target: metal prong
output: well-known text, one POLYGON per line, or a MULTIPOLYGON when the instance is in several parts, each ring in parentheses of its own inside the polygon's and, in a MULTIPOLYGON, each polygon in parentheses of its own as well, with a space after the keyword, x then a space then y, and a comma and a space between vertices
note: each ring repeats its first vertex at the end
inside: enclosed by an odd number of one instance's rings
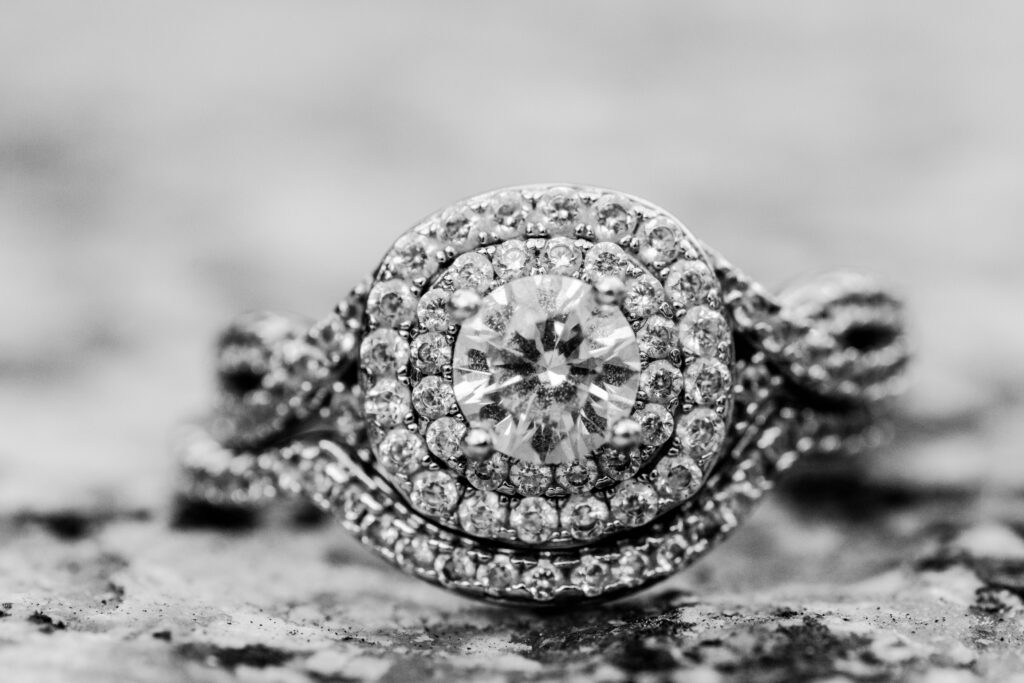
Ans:
POLYGON ((594 284, 597 294, 597 300, 601 305, 618 307, 621 303, 626 293, 626 286, 620 278, 613 276, 603 276, 594 284))
POLYGON ((462 449, 466 456, 472 459, 481 459, 487 457, 493 450, 493 439, 489 430, 479 427, 469 428, 464 436, 462 442, 462 449))
POLYGON ((611 442, 614 447, 620 450, 629 450, 641 444, 642 428, 638 422, 630 418, 626 418, 619 421, 613 426, 611 442))
POLYGON ((479 309, 481 300, 480 296, 474 291, 466 289, 455 290, 451 296, 448 303, 448 311, 453 321, 458 324, 463 322, 470 317, 476 314, 479 309))

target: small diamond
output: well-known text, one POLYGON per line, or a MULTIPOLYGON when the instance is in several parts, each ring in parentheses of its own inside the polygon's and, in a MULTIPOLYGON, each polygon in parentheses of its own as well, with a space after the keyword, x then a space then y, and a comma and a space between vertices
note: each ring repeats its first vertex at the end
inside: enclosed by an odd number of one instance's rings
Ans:
POLYGON ((556 591, 563 581, 562 572, 548 560, 541 560, 535 566, 524 573, 522 578, 525 585, 535 599, 545 601, 553 599, 556 591))
POLYGON ((442 290, 434 289, 428 292, 420 299, 417 314, 421 328, 428 331, 446 331, 451 323, 447 309, 450 294, 442 290))
POLYGON ((691 456, 699 461, 719 448, 724 438, 725 426, 721 417, 715 412, 708 408, 696 408, 679 419, 676 428, 676 434, 679 439, 682 453, 691 456))
POLYGON ((610 508, 612 515, 626 526, 635 527, 648 523, 654 518, 658 510, 658 499, 653 487, 635 480, 622 483, 610 500, 610 508))
POLYGON ((500 193, 489 200, 487 209, 490 224, 499 238, 507 238, 520 235, 524 232, 526 216, 526 205, 521 194, 516 191, 506 191, 500 193))
POLYGON ((429 537, 416 535, 412 537, 400 548, 399 553, 403 561, 414 566, 424 569, 432 567, 435 560, 435 552, 431 546, 429 537))
POLYGON ((586 596, 598 596, 604 589, 610 579, 610 572, 606 563, 590 555, 581 558, 578 565, 572 571, 570 577, 571 583, 581 589, 586 596))
POLYGON ((631 212, 629 204, 626 199, 613 195, 604 195, 594 204, 594 213, 597 226, 596 236, 602 240, 617 241, 624 237, 631 236, 636 228, 636 216, 631 212))
POLYGON ((438 238, 454 246, 459 247, 463 246, 470 238, 476 218, 475 212, 469 206, 456 206, 445 210, 442 214, 436 229, 436 234, 438 238))
POLYGON ((339 505, 343 518, 349 522, 353 522, 359 519, 366 512, 366 507, 362 497, 364 490, 361 485, 353 484, 344 489, 339 497, 339 505))
POLYGON ((480 495, 475 495, 464 499, 458 509, 459 520, 463 529, 472 535, 487 537, 495 537, 501 530, 505 524, 507 517, 507 509, 501 502, 499 495, 493 492, 487 492, 480 495))
POLYGON ((694 355, 711 358, 716 355, 719 345, 728 339, 730 332, 728 325, 720 313, 704 306, 697 306, 690 309, 679 322, 679 334, 683 350, 694 355))
POLYGON ((664 302, 664 293, 660 284, 652 275, 644 274, 639 277, 629 280, 627 292, 622 304, 624 311, 633 318, 646 318, 656 313, 664 302))
POLYGON ((635 450, 623 451, 610 447, 605 447, 598 451, 597 458, 601 471, 607 476, 617 481, 622 481, 632 476, 640 467, 639 453, 635 450))
POLYGON ((649 568, 649 561, 646 555, 635 548, 627 548, 621 554, 613 570, 616 581, 628 584, 633 584, 641 582, 645 579, 649 568))
POLYGON ((655 447, 659 446, 671 437, 674 425, 672 415, 664 406, 651 403, 635 413, 633 417, 641 426, 641 439, 643 445, 655 447))
POLYGON ((537 201, 537 210, 540 215, 542 225, 551 235, 564 234, 572 234, 578 221, 582 205, 575 191, 567 188, 553 188, 544 193, 537 201))
POLYGON ((654 471, 656 476, 655 483, 656 488, 665 496, 677 500, 683 500, 692 497, 700 488, 703 477, 703 473, 697 463, 691 458, 687 456, 678 456, 672 457, 666 456, 659 461, 654 471))
POLYGON ((558 514, 554 506, 544 498, 536 497, 526 497, 511 511, 510 522, 520 540, 527 543, 540 543, 548 541, 558 527, 558 514))
POLYGON ((494 490, 501 486, 505 481, 508 475, 509 465, 507 458, 499 453, 495 453, 485 459, 467 464, 466 475, 475 488, 482 490, 494 490))
POLYGON ((641 352, 646 354, 651 359, 659 359, 667 357, 677 347, 678 341, 675 324, 670 320, 661 316, 651 316, 638 333, 637 338, 641 352))
POLYGON ((488 562, 481 563, 477 572, 477 580, 484 584, 486 589, 493 592, 503 591, 515 583, 518 578, 518 573, 509 558, 504 555, 497 555, 488 562))
POLYGON ((718 360, 701 358, 688 365, 684 374, 684 394, 687 401, 705 405, 713 403, 727 391, 731 384, 731 376, 727 367, 718 360))
POLYGON ((435 257, 438 247, 431 239, 413 233, 404 235, 395 244, 386 262, 396 276, 410 280, 421 279, 427 279, 437 272, 439 265, 435 257))
POLYGON ((367 418, 376 421, 381 427, 390 427, 402 423, 410 409, 410 401, 408 388, 394 379, 384 379, 375 383, 367 392, 364 406, 367 418))
POLYGON ((552 476, 550 467, 517 461, 512 464, 509 474, 509 478, 520 494, 526 496, 535 496, 544 495, 551 485, 552 476))
POLYGON ((411 355, 418 370, 426 374, 440 373, 443 367, 451 362, 451 348, 444 334, 440 332, 429 332, 418 336, 413 340, 411 355))
POLYGON ((458 502, 460 492, 458 485, 452 476, 446 472, 440 471, 425 471, 418 474, 414 477, 410 500, 418 509, 428 514, 438 515, 452 510, 458 502))
POLYGON ((393 329, 381 328, 370 333, 363 340, 360 347, 360 359, 361 367, 375 375, 390 375, 394 374, 408 363, 410 351, 408 342, 393 329))
POLYGON ((466 424, 452 417, 445 416, 435 420, 429 426, 426 433, 426 442, 428 447, 433 454, 450 462, 456 461, 462 454, 461 441, 467 430, 466 424))
POLYGON ((658 566, 661 571, 673 571, 681 561, 686 557, 688 544, 684 536, 680 534, 672 534, 664 539, 657 548, 655 555, 658 566))
POLYGON ((661 360, 650 363, 642 372, 640 386, 641 390, 645 392, 649 401, 662 404, 669 403, 677 399, 683 388, 683 382, 682 375, 678 369, 668 361, 661 360))
POLYGON ((629 260, 622 248, 614 244, 604 242, 594 245, 588 252, 584 261, 584 271, 589 277, 592 282, 597 282, 603 277, 615 277, 624 280, 626 270, 629 264, 629 260))
POLYGON ((565 503, 560 514, 561 528, 577 540, 591 540, 600 536, 606 528, 609 516, 609 510, 607 504, 592 496, 572 496, 565 503))
POLYGON ((392 280, 376 284, 370 292, 368 297, 367 306, 368 311, 382 326, 397 327, 414 319, 416 310, 416 299, 410 286, 402 280, 392 280))
POLYGON ((356 386, 352 391, 342 391, 336 392, 331 396, 328 407, 335 433, 335 438, 344 444, 353 447, 362 442, 365 429, 365 421, 362 415, 361 394, 356 386))
POLYGON ((425 444, 420 436, 405 428, 395 428, 388 432, 378 447, 378 456, 383 467, 392 473, 408 475, 417 469, 427 453, 425 444))
POLYGON ((546 272, 550 274, 561 275, 574 275, 578 272, 582 259, 581 249, 571 239, 564 237, 556 237, 549 240, 542 250, 541 256, 546 272))
POLYGON ((665 289, 670 303, 678 307, 688 308, 695 305, 704 303, 709 299, 709 294, 715 291, 716 280, 714 275, 708 266, 701 261, 693 260, 683 260, 675 263, 671 266, 665 280, 665 289))
POLYGON ((453 263, 447 272, 454 290, 468 289, 483 294, 492 284, 494 275, 492 266, 490 261, 485 255, 478 252, 471 252, 459 256, 453 263))
POLYGON ((384 515, 376 519, 367 529, 366 534, 372 544, 380 548, 393 548, 400 538, 400 531, 394 524, 394 518, 390 515, 384 515))
POLYGON ((414 388, 412 394, 413 405, 422 416, 430 418, 436 418, 447 414, 455 402, 454 392, 450 383, 440 376, 432 375, 423 378, 414 388))
POLYGON ((639 254, 641 259, 647 263, 667 263, 676 259, 683 251, 685 247, 685 237, 680 227, 673 221, 665 217, 656 217, 645 222, 639 229, 640 247, 639 254))
POLYGON ((471 581, 475 577, 477 566, 475 561, 470 553, 466 548, 452 548, 451 554, 445 562, 443 568, 443 572, 444 578, 450 581, 460 582, 471 581))
POLYGON ((591 490, 597 482, 598 476, 597 464, 591 459, 576 461, 568 464, 558 465, 556 469, 556 478, 558 483, 567 491, 571 493, 578 493, 591 490))
POLYGON ((496 247, 492 261, 493 268, 496 276, 502 281, 507 281, 529 275, 533 265, 533 255, 522 240, 515 239, 503 243, 496 247))

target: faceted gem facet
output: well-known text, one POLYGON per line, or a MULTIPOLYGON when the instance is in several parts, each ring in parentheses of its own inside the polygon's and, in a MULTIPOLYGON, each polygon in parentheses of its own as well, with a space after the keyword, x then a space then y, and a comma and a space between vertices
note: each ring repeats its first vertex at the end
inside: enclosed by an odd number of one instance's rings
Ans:
POLYGON ((630 415, 640 383, 640 356, 636 336, 620 310, 599 306, 594 288, 581 280, 560 275, 540 275, 520 278, 493 290, 482 300, 479 312, 464 323, 454 345, 453 380, 457 402, 470 424, 483 426, 492 431, 495 449, 519 461, 540 464, 564 464, 582 459, 609 440, 613 424, 630 415))

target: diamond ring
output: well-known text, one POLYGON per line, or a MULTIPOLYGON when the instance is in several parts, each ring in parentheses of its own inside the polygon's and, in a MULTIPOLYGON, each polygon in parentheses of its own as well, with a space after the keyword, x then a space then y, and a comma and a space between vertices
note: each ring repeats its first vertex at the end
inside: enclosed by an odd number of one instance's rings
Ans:
POLYGON ((398 238, 368 282, 360 285, 327 318, 314 322, 272 314, 243 316, 222 335, 217 353, 221 400, 212 418, 184 429, 176 444, 186 472, 184 494, 191 499, 221 505, 252 506, 286 495, 301 495, 335 516, 358 539, 410 574, 478 598, 518 604, 569 603, 620 596, 656 582, 686 566, 734 529, 784 470, 802 456, 861 451, 884 440, 884 403, 902 389, 908 356, 900 302, 867 276, 846 272, 823 276, 772 296, 697 239, 677 219, 653 204, 626 194, 582 186, 525 186, 482 194, 432 214, 398 238))

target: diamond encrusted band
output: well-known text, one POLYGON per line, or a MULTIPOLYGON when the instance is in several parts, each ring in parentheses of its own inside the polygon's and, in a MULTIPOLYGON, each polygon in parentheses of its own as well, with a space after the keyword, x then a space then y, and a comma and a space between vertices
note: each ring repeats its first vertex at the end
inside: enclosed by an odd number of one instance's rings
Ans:
POLYGON ((688 564, 735 527, 783 469, 808 452, 855 452, 882 442, 886 428, 877 418, 885 400, 901 391, 907 356, 900 303, 863 275, 841 273, 815 279, 774 298, 697 240, 676 219, 654 205, 621 193, 583 187, 531 186, 482 194, 430 216, 398 239, 368 284, 361 285, 329 316, 316 324, 269 314, 242 317, 223 335, 218 351, 222 404, 208 422, 185 429, 176 445, 184 464, 186 497, 220 505, 256 505, 284 495, 300 495, 338 516, 345 528, 406 571, 477 597, 521 604, 608 598, 648 585, 688 564))

